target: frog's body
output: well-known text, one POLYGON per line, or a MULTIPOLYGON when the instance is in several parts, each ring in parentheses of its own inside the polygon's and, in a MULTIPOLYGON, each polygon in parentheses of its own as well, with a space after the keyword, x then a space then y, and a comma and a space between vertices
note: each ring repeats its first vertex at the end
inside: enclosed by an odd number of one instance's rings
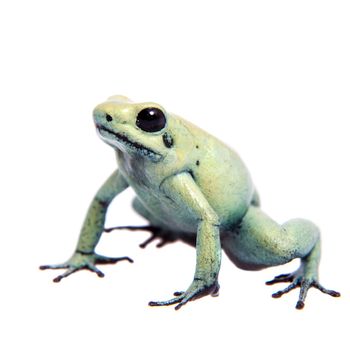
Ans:
POLYGON ((302 287, 296 308, 302 308, 308 289, 313 286, 335 297, 340 293, 324 289, 318 282, 318 267, 320 255, 320 236, 318 228, 310 221, 295 218, 280 226, 259 209, 259 200, 248 171, 237 154, 216 138, 181 118, 167 112, 159 105, 152 103, 133 103, 123 96, 115 96, 95 108, 94 115, 95 123, 100 137, 116 150, 118 168, 97 193, 91 205, 82 229, 76 252, 66 264, 41 266, 44 268, 68 268, 66 272, 55 279, 57 281, 84 267, 104 276, 94 265, 98 263, 111 263, 130 258, 109 258, 93 253, 103 231, 106 211, 112 199, 130 185, 137 195, 133 203, 134 209, 151 223, 146 228, 165 241, 180 239, 197 247, 197 261, 194 281, 185 292, 177 293, 175 298, 164 302, 151 302, 150 305, 167 305, 177 303, 178 309, 188 301, 209 294, 216 295, 220 286, 217 282, 221 258, 221 246, 237 267, 253 270, 285 263, 295 258, 302 258, 302 265, 295 273, 279 276, 267 283, 291 282, 289 287, 273 296, 278 297, 298 286, 302 287))
POLYGON ((238 155, 217 139, 180 118, 173 115, 168 126, 174 139, 174 146, 167 153, 161 162, 155 162, 143 157, 136 157, 125 152, 117 151, 118 167, 123 176, 136 193, 137 197, 147 210, 159 219, 159 224, 182 231, 195 233, 198 225, 197 220, 187 208, 174 204, 174 201, 163 192, 159 190, 165 180, 179 173, 188 173, 194 180, 208 202, 218 216, 221 226, 225 229, 230 229, 239 222, 247 210, 252 199, 253 193, 253 186, 248 172, 238 155))

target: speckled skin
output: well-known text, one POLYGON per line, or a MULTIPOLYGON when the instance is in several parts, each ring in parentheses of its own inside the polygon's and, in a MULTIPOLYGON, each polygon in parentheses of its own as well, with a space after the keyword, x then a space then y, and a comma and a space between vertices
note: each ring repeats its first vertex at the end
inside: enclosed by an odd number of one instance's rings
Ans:
POLYGON ((57 265, 45 265, 40 268, 67 268, 66 272, 55 278, 55 283, 79 269, 89 269, 103 278, 103 273, 96 268, 95 264, 112 263, 122 260, 132 261, 129 257, 113 258, 97 255, 94 251, 104 229, 105 216, 108 206, 115 197, 130 185, 137 194, 132 207, 151 224, 147 229, 165 242, 179 239, 196 246, 197 258, 193 282, 185 292, 175 292, 175 298, 161 302, 149 302, 153 306, 176 304, 176 310, 189 301, 207 295, 217 295, 219 289, 218 280, 221 258, 221 248, 238 267, 249 270, 256 270, 286 263, 295 258, 301 258, 300 268, 294 273, 278 276, 266 283, 291 282, 287 288, 272 295, 278 297, 296 287, 301 287, 297 308, 302 309, 309 288, 313 286, 332 296, 340 296, 337 292, 325 289, 318 282, 318 268, 320 257, 320 230, 310 221, 295 218, 280 226, 259 209, 259 198, 245 165, 236 153, 216 138, 181 118, 168 112, 160 105, 153 103, 134 103, 122 96, 114 96, 94 109, 94 120, 99 136, 116 150, 118 168, 98 191, 91 204, 84 222, 75 253, 66 263, 57 265), (138 127, 136 120, 140 111, 148 108, 156 108, 164 113, 167 121, 163 128, 154 132, 145 131, 138 127))

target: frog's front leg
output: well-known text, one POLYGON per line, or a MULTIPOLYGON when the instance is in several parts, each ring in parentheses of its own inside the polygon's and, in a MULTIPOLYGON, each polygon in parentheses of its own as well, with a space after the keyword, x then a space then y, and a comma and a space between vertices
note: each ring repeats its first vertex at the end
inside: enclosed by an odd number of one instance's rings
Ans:
POLYGON ((75 272, 83 269, 87 269, 96 273, 99 277, 103 277, 104 275, 100 270, 96 268, 95 264, 111 264, 123 260, 127 260, 130 262, 134 262, 128 257, 122 257, 116 258, 106 257, 95 253, 95 248, 99 240, 104 229, 105 217, 109 205, 114 198, 116 196, 128 187, 128 184, 117 169, 105 182, 96 194, 89 208, 81 231, 76 250, 71 258, 66 262, 62 264, 50 265, 44 265, 40 266, 40 269, 67 269, 64 273, 56 277, 53 281, 57 282, 75 272))
POLYGON ((176 206, 182 207, 186 208, 187 214, 195 217, 198 223, 197 229, 196 250, 197 253, 195 273, 193 282, 185 292, 175 292, 175 298, 166 301, 156 302, 150 302, 149 306, 159 306, 177 304, 176 311, 189 301, 194 300, 209 294, 217 295, 219 289, 218 278, 221 260, 221 250, 219 230, 219 222, 218 217, 189 173, 185 172, 173 176, 165 180, 161 187, 169 198, 174 201, 176 206))

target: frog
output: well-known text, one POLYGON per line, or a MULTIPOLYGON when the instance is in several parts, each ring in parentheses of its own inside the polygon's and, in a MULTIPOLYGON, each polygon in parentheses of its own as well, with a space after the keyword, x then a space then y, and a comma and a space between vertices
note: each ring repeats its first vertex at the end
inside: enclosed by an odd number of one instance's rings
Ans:
POLYGON ((300 259, 300 266, 296 271, 276 276, 265 284, 288 283, 287 287, 271 294, 276 299, 296 288, 301 288, 295 309, 303 309, 308 291, 313 287, 333 297, 339 297, 341 293, 324 288, 319 282, 318 271, 321 253, 320 229, 311 221, 298 218, 279 224, 262 211, 259 196, 247 167, 235 151, 217 138, 179 116, 168 111, 158 103, 150 102, 137 103, 122 95, 114 95, 94 108, 93 117, 97 133, 102 140, 114 149, 118 166, 96 193, 87 212, 74 253, 66 262, 60 264, 42 265, 39 269, 66 269, 63 273, 54 278, 55 283, 80 270, 90 270, 100 277, 105 275, 96 265, 101 264, 112 264, 122 261, 134 262, 129 256, 109 257, 95 253, 95 249, 103 233, 117 229, 140 230, 150 231, 151 237, 140 246, 144 247, 156 239, 160 239, 158 246, 177 241, 185 242, 196 248, 196 261, 193 280, 187 289, 175 292, 169 299, 162 301, 150 301, 149 306, 162 306, 175 305, 176 311, 189 302, 207 296, 218 296, 220 286, 218 282, 222 252, 240 269, 254 271, 285 264, 295 259, 300 259), (143 226, 121 226, 105 228, 106 213, 111 202, 128 187, 132 188, 136 195, 132 203, 133 209, 149 223, 143 226))

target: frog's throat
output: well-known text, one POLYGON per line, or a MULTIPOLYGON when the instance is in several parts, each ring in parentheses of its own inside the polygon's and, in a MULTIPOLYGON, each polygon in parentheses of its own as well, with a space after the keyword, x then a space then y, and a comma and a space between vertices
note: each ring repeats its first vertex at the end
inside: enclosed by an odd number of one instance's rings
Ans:
POLYGON ((133 151, 135 151, 139 154, 143 156, 145 156, 149 158, 153 161, 159 161, 162 157, 162 155, 150 149, 137 142, 131 141, 129 138, 122 134, 113 131, 107 128, 102 125, 96 125, 99 135, 103 138, 101 139, 106 139, 112 141, 113 139, 121 143, 133 151))

